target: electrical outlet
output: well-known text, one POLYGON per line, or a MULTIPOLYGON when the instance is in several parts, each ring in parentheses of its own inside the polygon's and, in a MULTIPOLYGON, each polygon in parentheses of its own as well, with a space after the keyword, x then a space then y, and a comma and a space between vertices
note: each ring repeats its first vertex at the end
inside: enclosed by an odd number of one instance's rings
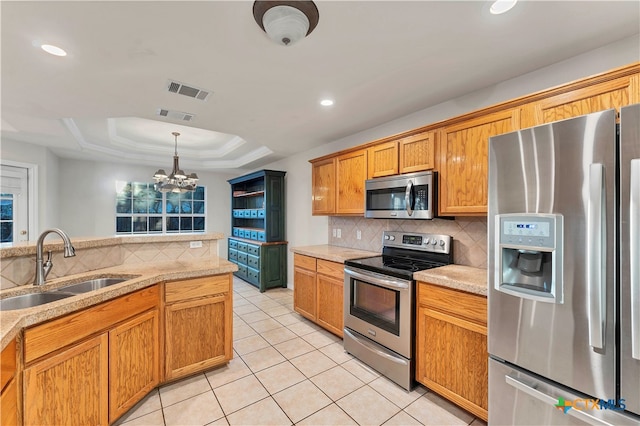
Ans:
POLYGON ((202 241, 191 241, 190 244, 190 248, 201 248, 202 246, 202 241))
POLYGON ((361 240, 362 235, 361 234, 361 230, 357 230, 356 232, 356 236, 357 240, 361 240))
POLYGON ((339 227, 337 230, 337 238, 341 238, 341 230, 339 227))
POLYGON ((337 237, 337 232, 336 228, 333 228, 332 233, 332 234, 334 238, 337 237))

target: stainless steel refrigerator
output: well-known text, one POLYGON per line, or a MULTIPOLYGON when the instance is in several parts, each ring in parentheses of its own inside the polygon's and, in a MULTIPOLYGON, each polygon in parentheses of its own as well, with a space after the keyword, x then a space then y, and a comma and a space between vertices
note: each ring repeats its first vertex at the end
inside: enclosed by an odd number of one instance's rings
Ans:
POLYGON ((489 352, 489 424, 640 424, 640 187, 640 104, 622 108, 618 127, 615 110, 608 110, 494 137, 489 142, 488 261, 489 308, 488 348, 489 352))

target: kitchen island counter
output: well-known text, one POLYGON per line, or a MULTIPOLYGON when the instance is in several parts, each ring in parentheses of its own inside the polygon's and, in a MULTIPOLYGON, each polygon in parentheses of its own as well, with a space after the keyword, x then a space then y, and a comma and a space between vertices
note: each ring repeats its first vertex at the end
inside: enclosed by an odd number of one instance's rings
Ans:
POLYGON ((487 296, 488 291, 487 282, 487 270, 483 268, 478 268, 461 265, 452 264, 446 266, 415 272, 413 276, 415 280, 434 284, 483 296, 487 296))
POLYGON ((294 247, 290 248, 291 252, 303 255, 334 262, 343 263, 347 260, 359 258, 378 256, 381 253, 331 245, 315 245, 313 246, 294 247))

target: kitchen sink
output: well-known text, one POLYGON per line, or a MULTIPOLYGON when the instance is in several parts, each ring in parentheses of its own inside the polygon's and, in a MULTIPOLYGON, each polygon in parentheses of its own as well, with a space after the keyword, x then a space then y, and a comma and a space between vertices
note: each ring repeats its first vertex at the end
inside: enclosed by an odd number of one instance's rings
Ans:
POLYGON ((74 294, 57 291, 53 292, 33 293, 10 297, 0 300, 0 311, 7 311, 28 308, 37 306, 74 296, 74 294))
POLYGON ((112 277, 105 278, 98 278, 89 280, 66 286, 61 287, 56 290, 59 292, 63 292, 67 293, 80 294, 96 290, 116 284, 117 284, 128 280, 132 278, 112 277))

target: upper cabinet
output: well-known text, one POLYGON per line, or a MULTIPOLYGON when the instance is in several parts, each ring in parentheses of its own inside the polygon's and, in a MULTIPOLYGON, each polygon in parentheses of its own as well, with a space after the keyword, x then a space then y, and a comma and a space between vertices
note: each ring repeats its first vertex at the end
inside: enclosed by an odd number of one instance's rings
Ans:
POLYGON ((439 209, 438 214, 444 216, 457 216, 486 214, 487 210, 488 182, 488 143, 489 137, 519 129, 517 110, 507 110, 464 121, 444 128, 440 139, 439 196, 439 209))
POLYGON ((336 196, 336 157, 326 159, 317 161, 312 163, 312 215, 328 215, 335 214, 336 196))
POLYGON ((365 187, 365 182, 367 178, 367 150, 363 149, 338 156, 336 160, 336 178, 337 184, 336 213, 344 215, 364 215, 365 187))
POLYGON ((399 140, 399 173, 403 174, 427 170, 435 168, 435 154, 436 138, 437 132, 433 131, 429 131, 406 137, 399 140))
POLYGON ((367 149, 368 163, 368 179, 379 177, 390 176, 398 174, 399 166, 399 158, 398 141, 390 141, 372 146, 367 149))

